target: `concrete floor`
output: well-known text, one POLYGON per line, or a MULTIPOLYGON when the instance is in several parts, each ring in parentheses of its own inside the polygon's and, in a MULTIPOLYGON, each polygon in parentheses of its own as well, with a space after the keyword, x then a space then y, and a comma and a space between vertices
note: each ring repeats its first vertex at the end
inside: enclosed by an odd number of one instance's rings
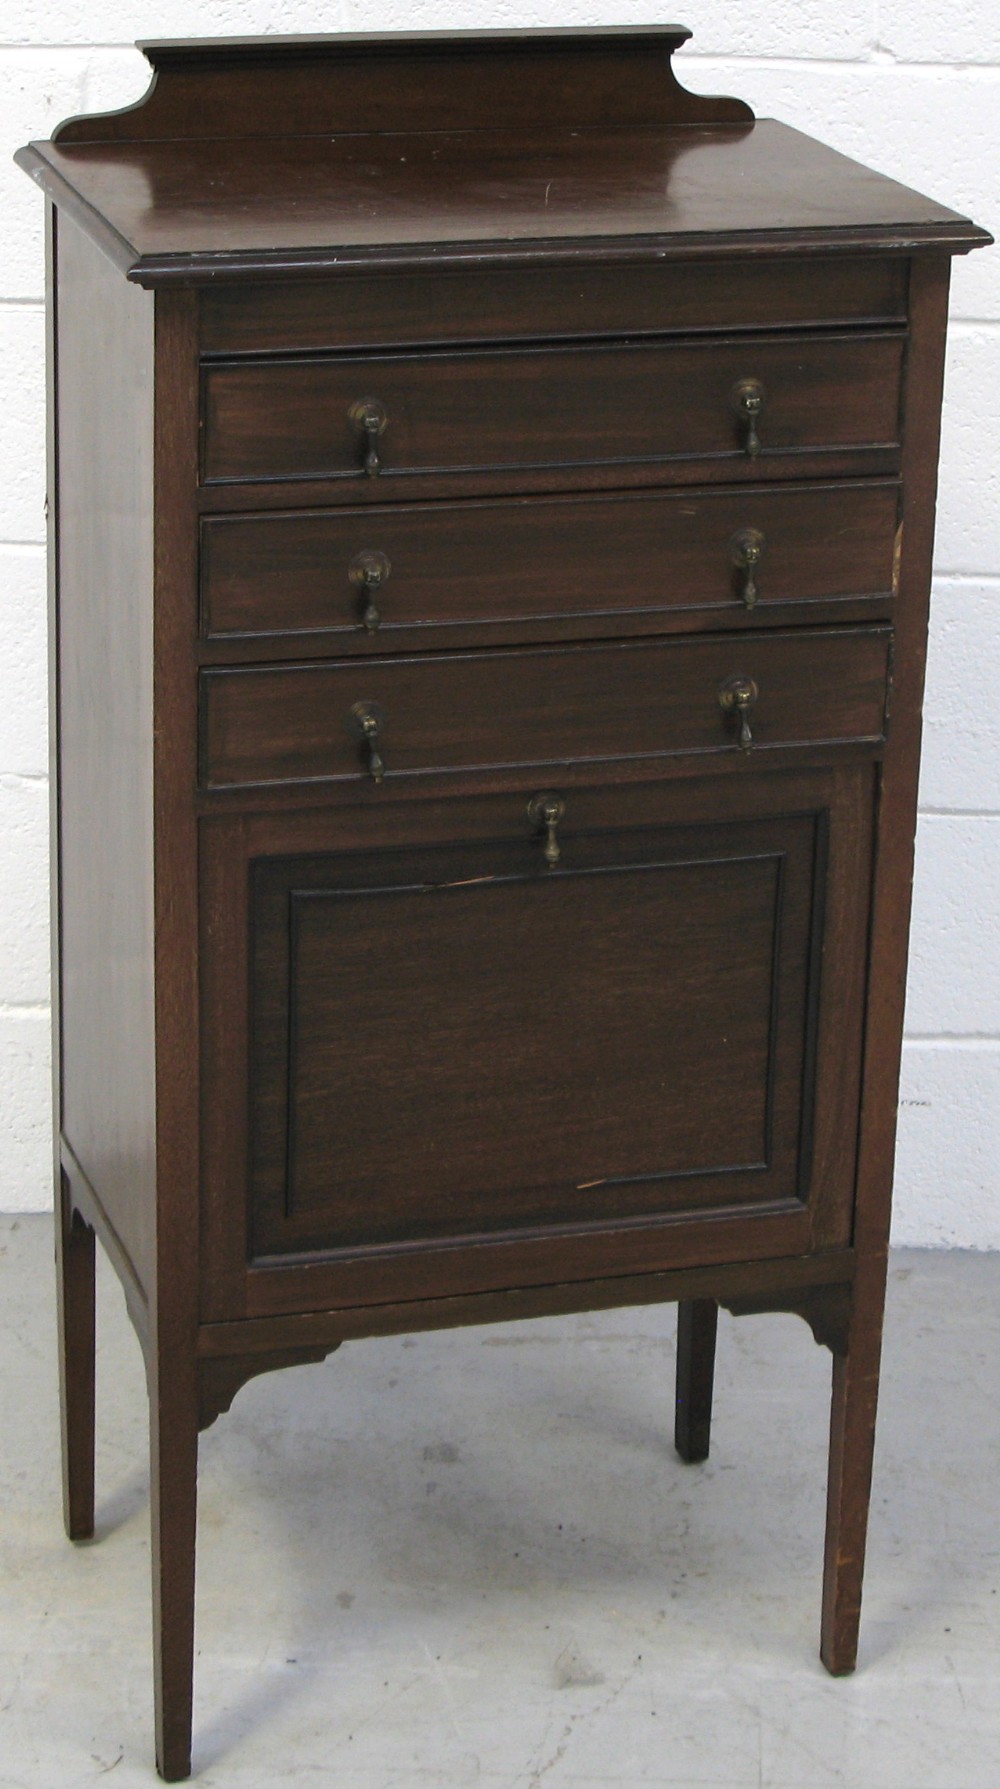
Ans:
MULTIPOLYGON (((683 1468, 670 1449, 674 1312, 656 1309, 348 1345, 325 1363, 254 1381, 202 1441, 195 1764, 203 1789, 320 1785, 336 1789, 593 1789, 596 1784, 735 1789, 1000 1789, 1000 1256, 905 1253, 893 1266, 860 1669, 853 1679, 831 1681, 816 1659, 829 1361, 795 1317, 722 1319, 713 1459, 703 1468, 683 1468)), ((109 1269, 100 1280, 99 1541, 76 1549, 62 1538, 59 1505, 50 1219, 0 1219, 0 1786, 8 1789, 71 1789, 112 1776, 117 1789, 152 1783, 145 1398, 139 1355, 109 1269)))

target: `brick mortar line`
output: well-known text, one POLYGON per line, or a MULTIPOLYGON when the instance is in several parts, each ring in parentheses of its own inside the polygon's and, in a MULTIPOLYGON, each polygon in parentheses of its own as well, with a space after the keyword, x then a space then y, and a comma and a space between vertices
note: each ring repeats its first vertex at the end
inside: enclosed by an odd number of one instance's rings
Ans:
POLYGON ((737 53, 681 52, 676 56, 675 67, 680 77, 684 68, 704 67, 714 70, 720 65, 798 70, 803 68, 883 70, 887 71, 958 72, 964 75, 1000 74, 1000 56, 995 60, 969 62, 957 57, 953 59, 925 60, 897 57, 882 45, 870 46, 865 54, 841 57, 821 56, 768 56, 757 53, 737 53))
POLYGON ((938 587, 945 583, 957 584, 976 583, 985 583, 1000 585, 1000 571, 984 571, 952 570, 935 566, 933 573, 933 584, 938 587))

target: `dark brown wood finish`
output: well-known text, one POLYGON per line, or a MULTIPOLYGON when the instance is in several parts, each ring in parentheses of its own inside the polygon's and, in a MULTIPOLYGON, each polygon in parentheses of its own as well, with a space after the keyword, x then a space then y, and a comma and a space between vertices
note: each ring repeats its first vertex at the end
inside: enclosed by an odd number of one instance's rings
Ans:
MULTIPOLYGON (((705 1262, 800 1254, 809 1244, 831 1250, 849 1241, 853 1150, 847 1135, 857 1103, 873 770, 866 766, 755 778, 752 798, 741 778, 578 788, 567 800, 562 867, 550 874, 527 814, 528 796, 541 785, 512 778, 508 793, 416 802, 383 795, 357 808, 239 816, 202 823, 205 1113, 202 1314, 207 1320, 380 1302, 388 1289, 414 1299, 705 1262), (418 1247, 404 1234, 408 1181, 403 1167, 384 1192, 384 1221, 396 1221, 395 1238, 358 1246, 316 1226, 315 1212, 283 1219, 287 1131, 282 1145, 289 1036, 288 943, 276 920, 280 887, 318 888, 319 924, 331 908, 322 890, 367 880, 376 902, 375 887, 422 855, 455 866, 458 888, 441 894, 473 905, 447 949, 462 949, 463 928, 481 940, 474 899, 495 891, 483 863, 505 857, 512 898, 532 890, 559 905, 578 879, 564 872, 583 851, 621 864, 658 846, 675 857, 709 855, 730 837, 734 896, 724 860, 713 895, 723 928, 731 898, 746 900, 751 882, 764 902, 747 925, 772 963, 773 1019, 758 1011, 748 1022, 759 1041, 765 1028, 777 1053, 744 1042, 714 1073, 748 1114, 784 1081, 770 1116, 783 1135, 783 1166, 775 1153, 766 1199, 756 1193, 767 1172, 580 1190, 579 1182, 603 1177, 581 1170, 549 1194, 569 1203, 532 1224, 513 1167, 529 1179, 548 1144, 538 1106, 561 1081, 551 1062, 514 1133, 504 1137, 512 1173, 503 1199, 521 1201, 512 1226, 433 1236, 418 1247), (767 880, 759 859, 774 855, 776 832, 787 841, 780 899, 791 935, 764 940, 767 880), (255 1263, 247 1191, 280 1251, 255 1263), (252 1138, 247 1123, 251 1099, 261 1121, 252 1138), (251 1093, 244 1064, 256 1063, 251 1093), (251 878, 264 879, 255 902, 251 878)), ((622 1079, 621 1103, 669 1149, 691 1148, 691 1122, 681 1109, 690 1076, 709 1078, 710 1027, 730 1036, 728 983, 687 990, 680 953, 674 999, 687 1003, 687 1023, 706 1027, 697 1062, 674 1063, 681 1046, 668 1023, 650 1044, 677 1085, 671 1126, 646 1113, 640 1083, 630 1096, 625 1070, 632 1034, 621 1027, 603 1052, 588 1023, 576 1045, 602 1077, 622 1079)), ((401 1036, 437 1022, 442 1090, 476 1099, 475 1011, 457 995, 448 1007, 451 973, 427 982, 433 1013, 399 995, 401 1036)), ((615 1019, 617 991, 574 982, 569 958, 552 967, 553 1013, 541 1033, 551 1039, 562 1024, 560 1002, 615 1019)), ((629 902, 627 872, 613 872, 625 910, 606 945, 588 937, 577 953, 606 952, 625 975, 637 908, 629 902)), ((426 1097, 420 1068, 386 1060, 388 1106, 375 1127, 397 1123, 400 1103, 426 1097)), ((337 929, 322 935, 314 973, 342 977, 345 1000, 352 984, 337 929)), ((735 985, 765 1001, 762 961, 743 956, 735 985)), ((478 996, 500 1007, 513 983, 498 972, 478 996)), ((313 1037, 313 1049, 351 1051, 329 1030, 313 1037)), ((529 1073, 512 1049, 504 1076, 529 1073)), ((674 894, 663 905, 683 929, 674 894)), ((702 1146, 719 1149, 725 1140, 706 1134, 702 1146)), ((331 1011, 318 984, 319 1014, 331 1011)), ((692 913, 691 947, 702 920, 692 913)), ((322 1149, 343 1148, 332 1132, 322 1149)), ((364 1008, 364 985, 349 995, 364 1008)))
POLYGON ((39 144, 21 152, 21 163, 62 207, 91 218, 108 254, 139 284, 270 277, 276 274, 343 275, 353 269, 481 265, 485 251, 500 268, 536 261, 602 262, 610 255, 642 261, 769 254, 857 255, 858 251, 967 250, 986 239, 968 220, 774 121, 696 129, 558 128, 544 124, 518 132, 483 129, 479 111, 458 131, 392 137, 373 160, 370 136, 275 136, 262 156, 258 138, 39 144))
POLYGON ((872 896, 871 949, 874 968, 869 994, 861 1110, 855 1236, 859 1250, 847 1352, 834 1360, 821 1655, 834 1675, 852 1671, 856 1662, 873 1452, 893 1174, 899 1069, 901 1056, 924 681, 950 264, 944 258, 913 269, 911 292, 911 344, 905 432, 903 522, 895 676, 896 722, 881 777, 877 852, 872 896))
POLYGON ((203 518, 201 534, 202 631, 222 660, 242 648, 254 660, 271 651, 364 654, 601 633, 830 621, 889 615, 893 584, 899 485, 890 480, 777 489, 764 484, 728 491, 504 502, 393 506, 343 511, 299 511, 203 518), (375 618, 365 622, 370 600, 363 573, 376 554, 375 618))
POLYGON ((196 414, 180 375, 185 330, 193 393, 196 397, 195 309, 190 297, 161 302, 154 318, 152 299, 131 289, 70 219, 60 219, 53 305, 57 319, 58 395, 55 416, 59 456, 58 803, 61 1146, 64 1165, 63 1243, 64 1380, 68 1522, 78 1536, 93 1528, 92 1235, 70 1207, 99 1228, 120 1271, 146 1356, 151 1412, 151 1479, 157 1757, 168 1780, 188 1775, 190 1756, 196 1449, 196 1298, 190 1275, 197 1235, 196 1032, 197 996, 184 1011, 184 961, 194 984, 193 926, 177 893, 184 874, 183 829, 194 839, 185 756, 193 763, 193 725, 185 735, 183 693, 171 676, 171 620, 185 657, 190 643, 187 598, 195 573, 194 529, 177 486, 193 496, 194 478, 184 479, 176 419, 196 450, 196 414))
POLYGON ((140 44, 154 71, 154 82, 139 104, 114 114, 68 120, 55 133, 60 143, 251 139, 315 135, 459 129, 480 126, 485 115, 504 131, 530 130, 541 115, 556 124, 646 127, 751 123, 754 114, 744 101, 689 94, 679 84, 672 66, 672 53, 692 35, 684 25, 658 24, 579 29, 435 32, 151 42, 140 44), (267 68, 267 87, 261 90, 260 67, 267 68))
POLYGON ((204 356, 266 355, 449 342, 643 335, 848 324, 906 324, 908 263, 888 258, 790 262, 736 260, 724 267, 684 263, 637 265, 610 257, 605 265, 518 268, 365 275, 293 283, 211 286, 201 293, 201 345, 204 356))
POLYGON ((60 1397, 62 1437, 64 1525, 70 1540, 86 1540, 93 1536, 95 1512, 95 1313, 95 1232, 73 1207, 72 1188, 63 1172, 58 1192, 56 1222, 57 1236, 60 1397))
POLYGON ((811 1163, 803 1160, 804 1119, 816 1093, 805 1064, 819 991, 808 982, 821 916, 825 814, 755 824, 579 833, 571 804, 560 826, 560 862, 551 869, 530 823, 507 842, 258 865, 252 882, 253 1162, 251 1185, 254 1256, 367 1249, 384 1245, 630 1221, 644 1214, 766 1207, 808 1196, 811 1163))
POLYGON ((766 477, 769 483, 829 482, 898 477, 901 457, 899 445, 807 447, 791 452, 777 452, 752 458, 737 448, 715 454, 586 462, 570 467, 559 465, 506 468, 480 467, 368 477, 347 472, 296 478, 229 480, 201 485, 198 494, 198 511, 207 516, 341 507, 378 508, 388 502, 400 507, 424 502, 552 495, 605 495, 632 491, 722 487, 731 494, 766 477))
POLYGON ((356 418, 357 407, 374 399, 382 409, 383 431, 378 441, 380 493, 402 495, 395 483, 434 474, 557 466, 567 474, 588 464, 748 457, 748 425, 737 398, 745 381, 764 386, 756 471, 782 456, 850 449, 893 449, 898 441, 902 336, 857 334, 778 339, 749 336, 732 342, 698 339, 688 345, 613 345, 356 358, 330 357, 210 365, 204 379, 204 482, 318 478, 370 483, 365 468, 366 440, 356 418))
POLYGON ((675 1441, 689 1461, 708 1454, 717 1311, 794 1310, 835 1357, 821 1656, 835 1674, 855 1664, 884 1294, 949 254, 990 240, 967 220, 742 107, 684 94, 669 66, 683 27, 147 46, 155 83, 134 108, 72 123, 18 158, 50 196, 50 447, 60 1332, 66 1523, 75 1538, 94 1530, 94 1234, 115 1262, 146 1358, 150 1393, 157 1763, 167 1781, 190 1771, 198 1436, 255 1373, 321 1357, 349 1338, 680 1299, 675 1441), (386 426, 366 434, 349 411, 381 402, 386 426), (733 391, 747 379, 764 386, 760 414, 733 391))
POLYGON ((191 598, 197 575, 197 543, 194 501, 197 458, 197 310, 193 292, 175 292, 157 299, 154 461, 157 494, 154 541, 154 793, 156 1016, 156 1143, 158 1180, 155 1293, 149 1374, 151 1414, 151 1488, 156 1752, 158 1768, 166 1780, 181 1780, 190 1773, 194 1643, 195 1539, 200 1391, 197 1361, 201 1141, 198 1118, 200 1096, 197 835, 191 799, 196 767, 196 698, 191 666, 191 598))
POLYGON ((674 1446, 681 1458, 690 1465, 703 1462, 709 1455, 718 1313, 718 1303, 715 1298, 681 1300, 678 1309, 674 1446))
POLYGON ((207 670, 202 673, 202 778, 207 788, 296 781, 371 780, 370 750, 356 735, 357 710, 376 703, 382 714, 378 745, 387 785, 430 773, 533 767, 557 776, 559 767, 602 761, 742 752, 739 716, 722 701, 734 678, 750 679, 754 693, 747 715, 751 750, 762 762, 799 745, 881 741, 887 724, 891 633, 885 628, 696 638, 482 654, 461 654, 254 669, 207 670))
POLYGON ((55 302, 57 219, 54 206, 47 201, 45 223, 46 287, 49 301, 46 310, 47 449, 49 776, 50 836, 50 943, 52 1030, 52 1124, 61 1442, 64 1523, 69 1539, 89 1539, 94 1529, 95 1420, 95 1333, 96 1255, 94 1231, 82 1216, 63 1164, 61 1129, 61 1002, 59 796, 59 457, 57 308, 55 302))
POLYGON ((266 1372, 281 1370, 290 1366, 320 1363, 341 1344, 335 1342, 304 1349, 300 1347, 206 1357, 200 1360, 198 1374, 199 1412, 199 1431, 209 1428, 222 1414, 228 1411, 239 1390, 252 1378, 266 1372))
POLYGON ((266 1357, 272 1347, 302 1347, 382 1335, 520 1320, 539 1316, 694 1299, 714 1295, 720 1301, 737 1287, 775 1305, 794 1296, 805 1303, 809 1288, 849 1288, 856 1261, 852 1249, 771 1260, 728 1262, 552 1284, 389 1304, 343 1307, 201 1325, 198 1350, 202 1361, 235 1357, 248 1361, 255 1353, 266 1357))
POLYGON ((849 1344, 849 1332, 852 1309, 852 1289, 849 1283, 840 1281, 787 1287, 779 1293, 772 1290, 763 1293, 744 1289, 737 1293, 721 1293, 719 1303, 736 1316, 783 1312, 800 1316, 809 1326, 817 1343, 827 1347, 836 1358, 846 1356, 849 1344))
POLYGON ((59 984, 62 1048, 60 1129, 146 1295, 155 1275, 156 1171, 154 1078, 153 857, 153 547, 153 300, 130 289, 72 220, 59 216, 57 244, 59 593, 58 630, 58 733, 59 984))

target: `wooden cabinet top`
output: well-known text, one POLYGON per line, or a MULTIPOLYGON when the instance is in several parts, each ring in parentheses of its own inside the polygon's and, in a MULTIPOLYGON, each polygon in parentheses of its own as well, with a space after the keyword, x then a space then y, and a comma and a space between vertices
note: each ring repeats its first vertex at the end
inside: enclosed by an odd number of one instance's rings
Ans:
POLYGON ((340 271, 363 265, 496 265, 523 260, 654 259, 774 252, 968 250, 992 239, 967 219, 776 121, 756 119, 743 101, 691 95, 678 84, 670 59, 688 30, 667 26, 581 30, 276 38, 143 44, 154 78, 142 101, 120 112, 68 120, 48 142, 29 144, 16 158, 53 200, 71 212, 131 279, 143 285, 340 271))

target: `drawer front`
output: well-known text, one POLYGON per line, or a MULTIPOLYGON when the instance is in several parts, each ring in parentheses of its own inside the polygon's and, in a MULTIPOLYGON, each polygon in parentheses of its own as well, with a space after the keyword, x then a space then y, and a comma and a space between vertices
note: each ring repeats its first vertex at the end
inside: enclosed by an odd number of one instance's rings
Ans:
POLYGON ((788 261, 784 258, 705 266, 697 263, 630 267, 518 268, 375 276, 352 273, 342 278, 212 287, 201 294, 200 337, 203 352, 215 355, 523 338, 590 336, 819 325, 904 322, 907 302, 907 263, 895 258, 788 261))
POLYGON ((203 372, 204 477, 207 482, 317 478, 374 481, 364 469, 377 463, 386 482, 418 475, 668 461, 673 458, 747 460, 751 438, 744 394, 762 394, 755 465, 810 451, 895 447, 898 442, 902 336, 862 334, 782 339, 749 336, 741 340, 358 357, 349 356, 211 365, 203 372), (374 416, 374 431, 366 434, 364 418, 374 416))
POLYGON ((362 780, 381 768, 388 784, 423 774, 566 765, 621 759, 739 752, 746 731, 758 751, 838 741, 877 741, 884 735, 891 629, 875 628, 595 646, 257 669, 234 668, 202 671, 202 781, 211 788, 281 782, 362 780))
POLYGON ((742 487, 738 492, 654 493, 227 516, 205 518, 201 529, 202 634, 209 640, 234 636, 317 634, 371 651, 446 643, 454 630, 501 630, 559 620, 590 624, 595 617, 713 617, 730 625, 785 614, 789 605, 864 600, 887 605, 891 597, 898 486, 891 480, 813 488, 742 487))

